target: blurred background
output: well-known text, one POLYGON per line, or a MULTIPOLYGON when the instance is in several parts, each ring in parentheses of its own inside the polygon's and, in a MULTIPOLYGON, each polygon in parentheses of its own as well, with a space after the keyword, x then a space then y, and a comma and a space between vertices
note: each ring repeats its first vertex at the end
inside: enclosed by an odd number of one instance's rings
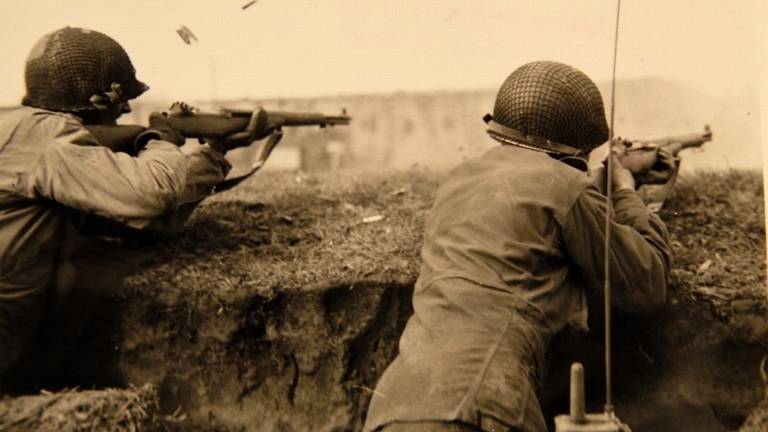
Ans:
MULTIPOLYGON (((482 1, 328 0, 224 0, 215 2, 172 0, 137 0, 133 2, 16 0, 4 1, 0 37, 5 59, 0 65, 0 106, 16 106, 24 94, 23 67, 30 48, 43 34, 68 25, 102 31, 119 41, 131 56, 139 78, 152 88, 134 104, 134 112, 122 120, 128 123, 145 123, 150 111, 166 109, 173 101, 182 100, 199 105, 326 112, 337 115, 344 107, 353 118, 350 127, 290 129, 266 167, 305 170, 408 168, 414 165, 445 169, 496 144, 486 137, 481 117, 492 109, 496 90, 510 72, 526 62, 546 59, 567 63, 584 71, 600 85, 608 110, 616 2, 601 0, 482 1), (177 31, 183 26, 195 36, 185 41, 177 31)), ((683 169, 761 168, 760 117, 761 52, 757 29, 764 11, 758 1, 624 0, 621 13, 616 94, 616 135, 629 138, 652 138, 667 135, 701 131, 709 123, 715 138, 700 151, 686 151, 683 169)), ((231 158, 247 165, 249 151, 242 151, 231 158)))

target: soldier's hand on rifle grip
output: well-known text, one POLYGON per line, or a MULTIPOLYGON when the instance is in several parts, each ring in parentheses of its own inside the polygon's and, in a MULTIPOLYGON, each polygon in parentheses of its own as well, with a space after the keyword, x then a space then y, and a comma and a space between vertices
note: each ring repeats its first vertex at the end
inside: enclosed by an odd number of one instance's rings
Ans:
POLYGON ((221 139, 209 140, 209 145, 216 150, 223 154, 235 148, 249 146, 254 142, 262 139, 270 135, 275 130, 268 125, 269 120, 267 112, 263 108, 258 108, 253 111, 248 124, 242 132, 237 132, 229 135, 221 139))
MULTIPOLYGON (((622 189, 635 189, 635 180, 630 171, 622 166, 617 156, 615 154, 612 156, 613 160, 613 170, 612 187, 614 191, 622 189)), ((608 160, 607 157, 599 167, 591 168, 587 173, 602 194, 607 194, 607 188, 608 160)))
POLYGON ((651 168, 637 177, 636 180, 638 186, 645 184, 663 184, 667 182, 675 172, 676 166, 676 157, 667 149, 663 147, 659 147, 657 154, 657 159, 651 168))
POLYGON ((177 129, 173 127, 165 113, 153 112, 149 117, 149 128, 138 136, 136 139, 136 143, 137 149, 144 147, 150 139, 157 139, 169 142, 181 147, 185 142, 185 138, 177 129))

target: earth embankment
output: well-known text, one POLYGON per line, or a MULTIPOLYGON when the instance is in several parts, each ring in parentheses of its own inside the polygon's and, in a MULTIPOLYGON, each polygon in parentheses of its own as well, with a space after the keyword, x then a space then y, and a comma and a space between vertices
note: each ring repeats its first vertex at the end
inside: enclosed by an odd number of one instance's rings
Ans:
MULTIPOLYGON (((157 390, 152 406, 155 421, 141 426, 209 430, 360 430, 367 405, 379 375, 396 354, 398 337, 411 313, 410 298, 420 265, 419 252, 424 221, 441 175, 416 170, 404 173, 309 176, 270 172, 203 204, 177 239, 135 246, 150 257, 98 312, 97 324, 88 330, 80 357, 70 371, 68 386, 138 385, 153 384, 157 390)), ((697 430, 735 430, 765 395, 758 365, 768 351, 768 304, 765 288, 765 243, 762 180, 758 172, 735 171, 692 175, 682 178, 661 214, 669 227, 675 259, 668 304, 655 314, 616 316, 614 369, 617 413, 638 430, 675 430, 696 425, 697 430)), ((562 373, 573 358, 584 361, 593 380, 587 385, 593 409, 601 409, 600 325, 589 335, 563 335, 553 349, 553 370, 541 399, 548 413, 564 412, 562 373)))

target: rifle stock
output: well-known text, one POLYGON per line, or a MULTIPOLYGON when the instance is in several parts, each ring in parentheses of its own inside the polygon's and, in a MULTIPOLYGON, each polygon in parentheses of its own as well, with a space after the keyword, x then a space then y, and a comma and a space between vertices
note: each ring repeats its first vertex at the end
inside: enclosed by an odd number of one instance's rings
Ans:
POLYGON ((119 125, 115 126, 101 125, 84 125, 101 145, 108 148, 114 152, 121 152, 136 155, 141 148, 137 148, 136 139, 140 134, 146 130, 146 127, 139 125, 119 125))

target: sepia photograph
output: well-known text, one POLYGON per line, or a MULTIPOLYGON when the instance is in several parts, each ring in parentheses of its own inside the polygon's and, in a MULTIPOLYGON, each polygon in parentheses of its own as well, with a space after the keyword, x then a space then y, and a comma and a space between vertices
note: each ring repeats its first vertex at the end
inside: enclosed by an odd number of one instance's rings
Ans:
POLYGON ((768 158, 768 4, 758 0, 368 0, 132 0, 6 0, 2 5, 0 85, 0 431, 509 432, 768 431, 768 297, 763 165, 768 158))

